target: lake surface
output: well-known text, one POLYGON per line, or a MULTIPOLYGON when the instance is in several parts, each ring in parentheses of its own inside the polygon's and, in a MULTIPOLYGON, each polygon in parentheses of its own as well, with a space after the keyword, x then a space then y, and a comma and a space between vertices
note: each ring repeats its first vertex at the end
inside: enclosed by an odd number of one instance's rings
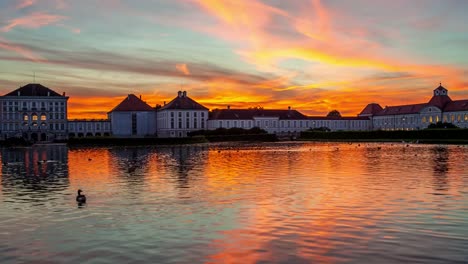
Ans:
POLYGON ((0 263, 312 263, 468 263, 468 146, 389 143, 292 143, 198 145, 163 147, 67 148, 64 144, 1 150, 0 221, 0 263), (80 187, 89 199, 85 206, 78 206, 75 201, 76 192, 80 187))

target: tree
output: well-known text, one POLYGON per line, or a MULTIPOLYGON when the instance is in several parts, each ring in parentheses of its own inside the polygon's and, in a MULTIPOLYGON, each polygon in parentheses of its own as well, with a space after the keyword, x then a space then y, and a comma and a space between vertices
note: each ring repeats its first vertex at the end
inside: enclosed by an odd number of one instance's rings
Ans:
POLYGON ((336 110, 334 110, 330 111, 327 115, 327 117, 336 117, 334 118, 339 117, 337 118, 341 117, 341 116, 340 112, 336 110))

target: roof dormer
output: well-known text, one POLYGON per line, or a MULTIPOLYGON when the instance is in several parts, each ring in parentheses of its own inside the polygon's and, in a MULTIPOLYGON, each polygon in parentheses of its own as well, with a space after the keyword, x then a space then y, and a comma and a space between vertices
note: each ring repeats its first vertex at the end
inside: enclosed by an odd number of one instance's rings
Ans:
POLYGON ((435 88, 433 92, 433 96, 447 96, 448 94, 448 90, 441 85, 441 82, 439 86, 439 87, 435 88))

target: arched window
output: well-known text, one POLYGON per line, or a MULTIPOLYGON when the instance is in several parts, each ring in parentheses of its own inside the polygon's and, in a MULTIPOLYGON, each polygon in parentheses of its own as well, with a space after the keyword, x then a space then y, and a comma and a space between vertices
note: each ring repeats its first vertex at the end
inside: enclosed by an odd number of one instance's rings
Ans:
POLYGON ((422 119, 422 123, 426 123, 426 117, 423 117, 422 119))
POLYGON ((29 119, 29 118, 28 114, 24 113, 23 116, 23 121, 28 121, 29 119))
POLYGON ((41 116, 41 121, 46 121, 47 119, 47 117, 45 113, 42 113, 41 116))
POLYGON ((429 122, 432 123, 433 123, 433 117, 431 115, 429 118, 429 122))
POLYGON ((35 113, 33 113, 31 117, 32 121, 37 121, 38 119, 38 115, 35 113))

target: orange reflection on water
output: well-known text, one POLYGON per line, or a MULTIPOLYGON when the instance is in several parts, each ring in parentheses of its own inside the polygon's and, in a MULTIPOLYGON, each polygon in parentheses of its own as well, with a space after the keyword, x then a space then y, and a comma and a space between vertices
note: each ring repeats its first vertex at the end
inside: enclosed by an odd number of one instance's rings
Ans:
POLYGON ((102 185, 109 181, 113 178, 113 174, 111 172, 112 165, 110 161, 112 158, 107 148, 85 148, 83 149, 69 150, 68 154, 69 176, 71 185, 80 188, 79 186, 86 185, 102 185))

